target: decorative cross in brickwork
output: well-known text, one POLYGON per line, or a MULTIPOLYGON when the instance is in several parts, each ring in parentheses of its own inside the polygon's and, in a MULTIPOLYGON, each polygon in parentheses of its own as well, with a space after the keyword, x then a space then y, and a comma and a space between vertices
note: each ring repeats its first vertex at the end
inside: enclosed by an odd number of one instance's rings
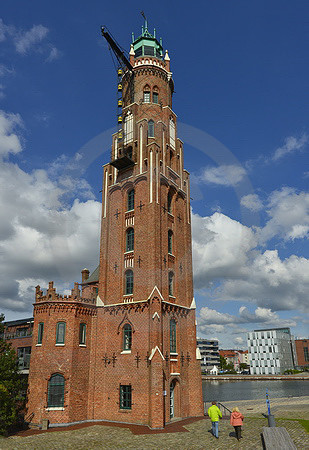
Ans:
POLYGON ((115 274, 117 272, 117 268, 118 268, 117 262, 115 262, 114 267, 115 274))
POLYGON ((116 213, 113 215, 117 217, 115 218, 118 219, 119 214, 120 216, 120 211, 119 213, 118 209, 117 207, 116 213))
POLYGON ((145 359, 147 363, 147 367, 149 367, 151 363, 151 360, 149 360, 149 354, 148 350, 145 358, 145 359))
POLYGON ((181 273, 182 273, 183 267, 181 263, 180 262, 179 268, 181 273))
POLYGON ((137 207, 140 208, 140 212, 141 211, 143 206, 145 206, 145 204, 142 204, 141 200, 140 203, 137 207))
POLYGON ((163 259, 163 261, 166 268, 166 266, 167 260, 165 255, 163 259))
POLYGON ((182 351, 181 356, 181 358, 180 356, 182 367, 184 364, 184 360, 185 358, 182 351))
POLYGON ((103 358, 105 366, 106 368, 108 363, 109 364, 110 364, 110 360, 105 353, 105 356, 103 358))
POLYGON ((140 256, 139 256, 137 260, 138 265, 140 268, 140 264, 142 260, 140 256))
POLYGON ((117 359, 116 355, 114 354, 116 353, 113 353, 112 360, 113 367, 115 367, 115 363, 117 359))
POLYGON ((186 357, 188 363, 188 365, 191 359, 189 352, 187 352, 187 356, 186 357))
POLYGON ((177 217, 179 222, 179 224, 182 219, 180 215, 179 213, 177 217))
POLYGON ((162 208, 164 212, 165 214, 167 210, 168 211, 165 205, 165 203, 162 207, 162 208))
POLYGON ((141 359, 141 356, 140 358, 138 351, 135 357, 137 368, 139 367, 139 363, 141 359))

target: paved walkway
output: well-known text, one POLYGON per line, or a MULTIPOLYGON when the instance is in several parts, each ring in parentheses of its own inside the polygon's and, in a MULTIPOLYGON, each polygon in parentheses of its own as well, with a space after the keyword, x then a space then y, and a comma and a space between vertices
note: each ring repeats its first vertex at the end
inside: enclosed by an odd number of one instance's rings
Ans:
MULTIPOLYGON (((239 442, 235 439, 234 430, 229 424, 229 420, 221 420, 219 426, 219 440, 215 439, 210 433, 211 423, 208 418, 203 418, 190 422, 190 420, 179 423, 174 423, 167 432, 147 434, 139 434, 138 427, 126 428, 121 426, 99 425, 90 425, 74 430, 70 429, 54 430, 28 436, 15 436, 5 439, 0 439, 0 449, 29 449, 33 450, 68 449, 122 449, 126 448, 143 449, 180 449, 184 450, 199 449, 262 449, 260 434, 263 426, 267 426, 267 419, 262 416, 260 409, 265 413, 265 404, 254 401, 240 401, 236 403, 245 416, 243 431, 243 439, 239 442)), ((275 414, 277 426, 282 426, 286 428, 298 449, 309 449, 309 435, 298 421, 289 419, 298 417, 303 418, 309 414, 309 398, 302 397, 295 399, 277 399, 272 410, 275 414), (273 410, 277 408, 277 412, 273 410)), ((235 406, 234 403, 227 406, 235 406)))

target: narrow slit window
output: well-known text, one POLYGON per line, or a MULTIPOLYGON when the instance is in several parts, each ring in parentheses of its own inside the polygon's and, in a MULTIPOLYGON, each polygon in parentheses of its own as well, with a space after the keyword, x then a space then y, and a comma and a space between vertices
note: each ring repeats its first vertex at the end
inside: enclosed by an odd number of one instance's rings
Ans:
POLYGON ((133 271, 131 270, 129 270, 125 272, 125 293, 126 295, 130 295, 133 294, 133 279, 134 281, 133 275, 133 271))
POLYGON ((134 250, 134 230, 133 228, 129 228, 126 232, 126 252, 129 252, 134 250))
POLYGON ((170 322, 170 352, 172 353, 176 353, 176 321, 173 319, 171 319, 170 322))
POLYGON ((127 207, 128 211, 134 210, 134 200, 135 194, 134 189, 133 189, 128 192, 127 203, 127 207))
POLYGON ((131 350, 132 342, 132 328, 130 324, 125 324, 123 328, 123 349, 124 351, 131 350))
POLYGON ((148 137, 154 137, 154 122, 153 120, 149 120, 148 123, 148 137))
POLYGON ((56 332, 56 344, 63 344, 65 343, 65 339, 66 323, 64 322, 59 322, 57 323, 56 332))

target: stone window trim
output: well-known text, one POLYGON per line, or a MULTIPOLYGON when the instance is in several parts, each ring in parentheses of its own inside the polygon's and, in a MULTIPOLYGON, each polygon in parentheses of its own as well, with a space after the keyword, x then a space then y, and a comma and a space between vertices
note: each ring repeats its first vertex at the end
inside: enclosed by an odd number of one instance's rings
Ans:
POLYGON ((64 411, 65 409, 65 407, 46 407, 45 410, 48 411, 64 411))

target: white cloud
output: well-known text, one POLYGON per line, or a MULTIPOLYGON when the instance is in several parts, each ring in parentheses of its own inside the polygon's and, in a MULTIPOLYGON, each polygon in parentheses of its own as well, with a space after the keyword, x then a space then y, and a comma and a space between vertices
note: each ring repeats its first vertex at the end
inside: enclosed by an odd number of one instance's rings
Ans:
POLYGON ((23 32, 20 31, 14 39, 15 47, 17 52, 23 55, 27 54, 34 46, 42 41, 47 35, 50 30, 42 25, 34 25, 29 31, 23 32))
POLYGON ((225 186, 235 186, 241 182, 246 175, 246 171, 242 166, 238 165, 222 165, 218 167, 207 167, 203 170, 202 175, 198 178, 202 181, 207 183, 220 185, 225 186))
POLYGON ((14 69, 11 69, 4 65, 5 64, 0 64, 0 77, 2 77, 16 73, 14 71, 14 69))
POLYGON ((0 20, 0 42, 7 40, 13 42, 17 53, 24 56, 29 54, 34 51, 36 52, 48 54, 45 61, 47 62, 51 62, 57 59, 61 56, 61 52, 52 44, 46 39, 49 32, 49 29, 41 24, 32 26, 31 29, 27 30, 18 29, 13 25, 6 25, 1 18, 0 20))
POLYGON ((8 156, 9 153, 15 154, 20 152, 22 150, 22 146, 21 141, 16 132, 19 128, 23 126, 21 118, 19 114, 6 113, 6 112, 0 110, 0 158, 8 156))
POLYGON ((240 202, 242 206, 243 206, 250 210, 255 212, 259 211, 263 209, 263 204, 258 195, 256 194, 249 194, 247 195, 242 197, 240 202))
POLYGON ((275 236, 278 236, 282 238, 286 241, 304 238, 308 235, 309 227, 309 194, 305 192, 297 192, 294 188, 285 187, 280 190, 274 191, 269 197, 267 205, 267 213, 270 218, 263 229, 260 232, 259 239, 264 243, 275 236))
MULTIPOLYGON (((86 195, 93 195, 87 182, 81 177, 76 168, 74 173, 67 168, 70 164, 68 159, 62 158, 62 165, 58 162, 53 167, 52 174, 45 170, 36 170, 31 173, 24 172, 18 165, 7 160, 8 155, 21 151, 20 139, 13 131, 14 127, 19 126, 21 122, 20 116, 1 112, 0 118, 0 156, 7 158, 0 163, 0 210, 6 212, 1 216, 0 227, 0 307, 13 310, 26 311, 31 314, 34 297, 33 287, 39 283, 45 287, 50 280, 55 279, 58 290, 70 288, 71 282, 77 279, 81 270, 85 265, 93 270, 98 262, 100 218, 101 204, 94 200, 81 201, 86 195), (78 197, 73 203, 65 201, 71 196, 78 197), (73 186, 70 178, 74 175, 77 188, 73 186), (65 181, 60 181, 66 175, 65 181)), ((80 153, 71 160, 80 160, 80 153)))
POLYGON ((303 150, 305 146, 308 142, 308 135, 304 133, 301 137, 297 138, 292 136, 286 138, 283 145, 275 150, 273 157, 272 155, 272 160, 276 161, 286 155, 294 152, 299 150, 303 150))

